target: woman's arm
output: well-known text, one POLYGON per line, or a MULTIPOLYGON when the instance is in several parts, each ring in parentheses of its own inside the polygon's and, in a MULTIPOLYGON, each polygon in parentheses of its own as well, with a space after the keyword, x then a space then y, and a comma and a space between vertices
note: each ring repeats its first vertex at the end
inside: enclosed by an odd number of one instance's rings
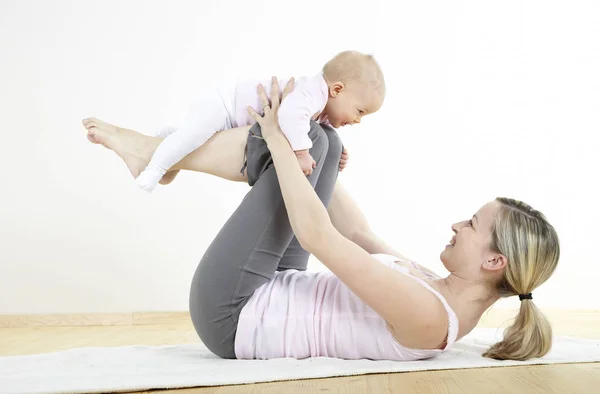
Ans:
POLYGON ((365 217, 354 200, 343 186, 338 181, 335 186, 332 198, 328 208, 328 213, 334 227, 345 237, 355 243, 370 254, 385 254, 397 257, 404 261, 409 262, 418 269, 427 273, 431 276, 438 277, 434 272, 416 263, 396 250, 385 242, 372 231, 365 217))
MULTIPOLYGON (((262 134, 270 150, 278 176, 280 186, 292 228, 300 244, 308 251, 312 253, 360 298, 391 325, 396 338, 408 347, 435 347, 443 341, 447 333, 447 320, 444 308, 435 295, 413 279, 380 263, 366 251, 345 237, 334 227, 324 206, 301 170, 286 138, 278 127, 276 113, 279 102, 276 79, 274 79, 271 95, 272 109, 266 108, 264 119, 249 108, 250 114, 262 125, 262 134)), ((268 106, 268 99, 261 88, 264 106, 268 106)))
POLYGON ((338 181, 335 186, 331 201, 328 208, 328 213, 333 225, 341 234, 361 247, 370 254, 386 254, 395 256, 408 261, 409 259, 398 252, 388 245, 375 234, 370 227, 364 215, 360 210, 358 206, 344 187, 338 181))

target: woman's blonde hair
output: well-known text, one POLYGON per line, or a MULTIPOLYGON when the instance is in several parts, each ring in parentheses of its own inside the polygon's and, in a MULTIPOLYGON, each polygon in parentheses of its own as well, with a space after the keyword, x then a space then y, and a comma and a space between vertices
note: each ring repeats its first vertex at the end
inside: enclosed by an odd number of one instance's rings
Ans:
MULTIPOLYGON (((501 203, 501 207, 496 218, 492 234, 491 249, 507 257, 508 263, 498 288, 501 298, 516 295, 527 295, 549 278, 556 268, 560 254, 559 239, 555 230, 542 213, 523 202, 507 198, 500 197, 495 200, 501 203)), ((494 345, 483 354, 484 357, 505 360, 524 360, 543 356, 550 350, 552 342, 552 329, 548 320, 530 299, 525 298, 521 302, 519 311, 513 324, 505 330, 503 341, 494 345)))

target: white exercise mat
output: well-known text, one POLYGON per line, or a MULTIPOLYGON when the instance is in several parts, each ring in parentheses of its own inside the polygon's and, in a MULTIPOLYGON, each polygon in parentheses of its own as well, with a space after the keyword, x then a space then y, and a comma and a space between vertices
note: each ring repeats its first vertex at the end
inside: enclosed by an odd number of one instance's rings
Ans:
POLYGON ((157 389, 239 384, 392 372, 510 366, 515 365, 589 362, 600 361, 600 341, 596 341, 567 337, 555 337, 552 350, 546 357, 525 362, 497 361, 481 357, 482 352, 501 337, 502 329, 477 329, 453 346, 449 351, 434 359, 411 362, 401 362, 358 360, 352 361, 328 358, 259 360, 225 360, 215 357, 201 344, 190 344, 170 346, 140 346, 80 348, 59 352, 25 356, 0 357, 0 393, 99 393, 157 389))

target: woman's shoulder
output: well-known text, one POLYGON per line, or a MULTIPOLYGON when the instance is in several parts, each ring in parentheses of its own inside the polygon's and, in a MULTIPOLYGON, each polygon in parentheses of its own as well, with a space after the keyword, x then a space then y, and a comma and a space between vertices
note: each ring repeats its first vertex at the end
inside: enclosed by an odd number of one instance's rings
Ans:
POLYGON ((453 309, 441 293, 437 291, 433 285, 440 277, 428 271, 422 270, 419 265, 407 259, 385 254, 375 254, 374 257, 383 263, 411 277, 421 284, 422 291, 412 299, 419 300, 411 307, 418 311, 420 319, 416 324, 390 324, 390 329, 398 342, 410 347, 420 349, 436 349, 441 345, 446 346, 453 343, 456 339, 458 332, 458 319, 453 309))
POLYGON ((410 322, 400 322, 396 324, 389 322, 390 330, 397 341, 404 346, 416 349, 429 350, 446 348, 455 341, 458 326, 456 322, 455 316, 450 314, 448 306, 437 297, 433 292, 423 289, 423 291, 413 295, 415 296, 406 299, 400 300, 406 304, 410 304, 410 308, 414 310, 415 319, 410 322))

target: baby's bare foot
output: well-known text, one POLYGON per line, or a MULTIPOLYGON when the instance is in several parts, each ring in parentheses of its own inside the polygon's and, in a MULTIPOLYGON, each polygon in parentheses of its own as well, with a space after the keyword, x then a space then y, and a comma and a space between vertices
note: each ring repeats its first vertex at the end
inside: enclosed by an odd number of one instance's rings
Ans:
POLYGON ((94 118, 87 118, 82 121, 83 125, 87 129, 88 133, 87 137, 90 142, 101 145, 115 152, 118 156, 122 158, 135 179, 146 167, 152 154, 152 138, 140 134, 134 131, 117 127, 94 118))

